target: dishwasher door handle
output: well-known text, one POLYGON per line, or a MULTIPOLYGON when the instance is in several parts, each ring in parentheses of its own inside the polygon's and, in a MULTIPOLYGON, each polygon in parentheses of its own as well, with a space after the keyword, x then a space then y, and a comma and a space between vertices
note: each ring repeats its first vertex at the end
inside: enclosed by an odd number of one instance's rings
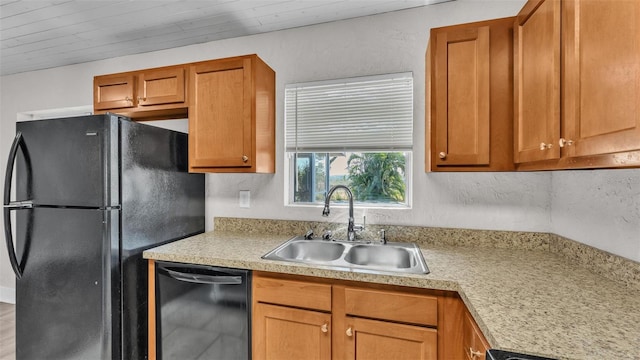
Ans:
POLYGON ((167 268, 160 268, 165 271, 166 271, 167 275, 177 280, 186 282, 202 284, 232 285, 238 285, 242 284, 242 276, 224 275, 213 275, 199 274, 180 272, 175 270, 171 270, 167 268))

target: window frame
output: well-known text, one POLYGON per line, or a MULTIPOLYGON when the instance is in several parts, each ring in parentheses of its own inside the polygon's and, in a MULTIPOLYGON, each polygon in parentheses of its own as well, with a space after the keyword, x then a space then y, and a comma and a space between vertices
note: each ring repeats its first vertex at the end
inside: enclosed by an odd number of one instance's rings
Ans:
MULTIPOLYGON (((284 159, 286 164, 284 168, 284 205, 298 207, 319 207, 323 205, 321 201, 309 202, 296 201, 297 167, 296 154, 317 154, 322 153, 327 154, 339 152, 344 153, 381 153, 400 152, 405 154, 404 182, 405 186, 405 200, 403 204, 393 203, 358 201, 354 199, 354 204, 361 208, 400 209, 411 209, 412 205, 413 185, 413 162, 415 118, 415 88, 413 72, 407 72, 391 73, 297 83, 286 84, 284 98, 284 159), (347 97, 354 88, 366 88, 370 82, 379 82, 381 86, 368 94, 373 98, 386 88, 392 88, 399 87, 398 95, 407 90, 402 90, 402 82, 410 80, 410 96, 400 100, 399 110, 403 109, 401 104, 410 104, 410 108, 400 112, 400 116, 410 114, 410 120, 406 117, 401 121, 398 129, 410 129, 410 137, 400 135, 397 139, 408 139, 399 142, 393 141, 384 147, 362 148, 357 145, 322 148, 316 149, 305 144, 298 146, 298 123, 297 94, 293 104, 295 108, 295 132, 291 133, 288 122, 288 112, 292 103, 288 102, 290 90, 303 91, 308 90, 306 99, 316 100, 317 91, 325 86, 338 85, 335 90, 330 88, 330 91, 341 91, 340 86, 344 86, 344 90, 347 97), (406 128, 408 119, 410 124, 410 128, 406 128), (292 143, 290 134, 294 134, 292 143)), ((384 117, 373 120, 373 124, 390 124, 384 121, 388 106, 376 115, 384 117)), ((387 93, 390 98, 382 98, 382 105, 395 97, 395 93, 387 93)), ((326 182, 329 183, 331 174, 326 170, 326 182)), ((313 117, 308 120, 314 125, 313 117)), ((395 102, 390 102, 391 106, 395 106, 395 102)), ((336 127, 328 129, 330 133, 336 127)), ((336 122, 333 117, 330 122, 336 122)), ((311 124, 307 121, 302 124, 311 124)), ((369 108, 363 110, 364 114, 369 108)), ((337 206, 342 206, 338 201, 337 206)), ((392 124, 391 128, 397 128, 392 124)), ((313 155, 310 159, 316 159, 313 155)), ((321 107, 318 111, 323 111, 321 107)))

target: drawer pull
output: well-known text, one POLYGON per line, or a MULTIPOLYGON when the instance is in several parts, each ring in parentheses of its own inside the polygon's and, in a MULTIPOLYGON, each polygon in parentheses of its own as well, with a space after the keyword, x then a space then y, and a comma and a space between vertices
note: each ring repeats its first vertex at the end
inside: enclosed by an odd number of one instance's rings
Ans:
POLYGON ((473 359, 479 359, 483 354, 482 352, 474 350, 474 349, 470 347, 469 350, 470 357, 473 359))

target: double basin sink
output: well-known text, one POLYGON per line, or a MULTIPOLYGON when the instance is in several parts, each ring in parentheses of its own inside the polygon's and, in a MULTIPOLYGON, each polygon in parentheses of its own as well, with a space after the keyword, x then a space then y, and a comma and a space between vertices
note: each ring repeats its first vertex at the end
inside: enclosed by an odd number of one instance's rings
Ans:
POLYGON ((353 241, 355 242, 313 239, 308 240, 303 236, 298 236, 285 242, 262 257, 263 259, 312 264, 364 272, 389 272, 417 274, 425 274, 429 272, 420 249, 412 243, 389 242, 385 244, 380 244, 369 242, 353 241))

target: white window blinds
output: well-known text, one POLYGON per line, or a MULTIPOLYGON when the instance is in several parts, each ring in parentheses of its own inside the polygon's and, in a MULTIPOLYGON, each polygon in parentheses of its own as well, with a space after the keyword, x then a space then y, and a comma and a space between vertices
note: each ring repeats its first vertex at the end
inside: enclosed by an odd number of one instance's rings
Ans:
POLYGON ((297 152, 370 151, 387 151, 392 150, 407 151, 412 149, 413 117, 413 81, 411 73, 392 74, 289 85, 285 86, 285 102, 286 152, 297 152))

